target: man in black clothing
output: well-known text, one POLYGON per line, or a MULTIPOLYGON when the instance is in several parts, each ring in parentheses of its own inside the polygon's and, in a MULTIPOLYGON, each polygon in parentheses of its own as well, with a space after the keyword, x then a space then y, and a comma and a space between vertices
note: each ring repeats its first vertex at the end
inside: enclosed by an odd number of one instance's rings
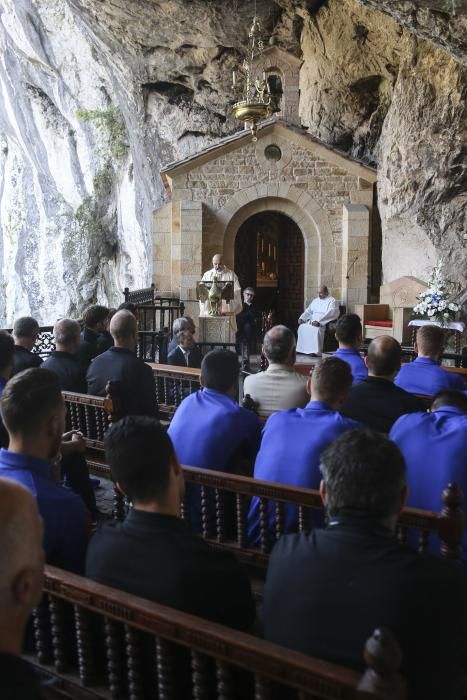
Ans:
POLYGON ((92 359, 97 356, 100 352, 98 344, 100 334, 106 330, 108 325, 107 321, 109 312, 108 308, 98 305, 94 305, 87 308, 83 315, 84 328, 81 334, 81 342, 77 354, 79 360, 84 372, 86 372, 92 359))
POLYGON ((236 341, 238 347, 238 351, 241 351, 241 343, 246 342, 249 353, 254 353, 256 348, 256 339, 258 324, 258 315, 254 306, 255 294, 255 290, 251 287, 246 287, 243 292, 243 306, 242 310, 236 317, 237 326, 236 341))
POLYGON ((41 357, 36 353, 31 352, 36 342, 39 332, 39 324, 33 317, 21 317, 15 321, 12 334, 14 339, 15 346, 14 359, 14 364, 12 376, 17 373, 26 369, 39 367, 43 361, 41 357))
POLYGON ((365 363, 368 369, 368 377, 352 387, 349 398, 341 409, 341 413, 360 422, 377 431, 388 433, 397 419, 403 414, 426 410, 423 402, 417 397, 394 385, 394 379, 400 369, 401 361, 401 346, 394 338, 387 336, 379 336, 370 343, 365 363))
POLYGON ((365 642, 375 628, 383 626, 391 630, 401 647, 403 660, 402 671, 408 680, 410 700, 460 700, 463 696, 463 676, 467 666, 467 584, 463 570, 456 563, 419 554, 397 541, 394 529, 407 495, 405 462, 397 446, 379 433, 365 431, 347 431, 326 449, 321 458, 322 480, 320 490, 329 517, 327 529, 282 537, 272 551, 264 593, 264 632, 267 639, 293 649, 359 669, 365 642))
POLYGON ((142 360, 136 357, 135 353, 137 340, 137 323, 133 314, 127 310, 121 310, 114 315, 110 324, 110 331, 114 341, 114 346, 94 359, 91 363, 87 372, 87 390, 90 395, 106 396, 106 386, 109 381, 118 383, 118 390, 121 403, 120 411, 122 415, 140 415, 153 416, 157 415, 157 408, 155 382, 151 368, 142 360))
POLYGON ((55 324, 54 329, 54 336, 56 348, 44 362, 43 367, 56 373, 60 380, 62 390, 82 393, 86 393, 87 388, 85 374, 76 354, 80 345, 80 327, 78 322, 70 319, 62 319, 55 324))
POLYGON ((92 579, 128 592, 214 621, 241 629, 249 629, 254 622, 255 608, 248 577, 232 554, 213 550, 202 538, 191 534, 179 516, 180 502, 184 492, 183 475, 169 436, 155 419, 135 416, 125 418, 112 425, 105 437, 106 456, 114 480, 132 503, 132 507, 124 523, 110 522, 102 526, 93 537, 89 546, 85 574, 92 579))
POLYGON ((21 658, 24 631, 32 609, 39 603, 42 591, 44 560, 44 553, 42 545, 43 527, 35 499, 28 489, 13 480, 0 478, 0 668, 1 688, 0 695, 3 700, 39 700, 39 691, 33 668, 21 658))

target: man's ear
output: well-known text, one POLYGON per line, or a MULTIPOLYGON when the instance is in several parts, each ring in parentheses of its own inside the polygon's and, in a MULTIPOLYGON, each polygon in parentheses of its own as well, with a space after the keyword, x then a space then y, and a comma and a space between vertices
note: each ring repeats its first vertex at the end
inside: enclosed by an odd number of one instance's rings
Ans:
POLYGON ((37 593, 35 583, 34 569, 27 567, 18 572, 12 583, 11 589, 13 598, 15 604, 23 608, 32 609, 36 603, 37 593))
POLYGON ((327 494, 325 481, 322 479, 320 482, 319 492, 324 506, 326 509, 327 503, 327 494))
POLYGON ((311 378, 312 377, 308 378, 306 386, 307 393, 312 397, 312 382, 311 378))
POLYGON ((205 388, 205 384, 203 375, 201 372, 199 379, 200 386, 203 388, 205 388))
POLYGON ((414 346, 414 350, 418 355, 419 351, 418 345, 416 340, 415 339, 414 346))
POLYGON ((55 437, 59 429, 59 420, 56 414, 51 414, 48 418, 46 424, 46 431, 47 437, 55 437))
POLYGON ((364 363, 367 369, 368 369, 368 356, 365 356, 364 359, 364 363))

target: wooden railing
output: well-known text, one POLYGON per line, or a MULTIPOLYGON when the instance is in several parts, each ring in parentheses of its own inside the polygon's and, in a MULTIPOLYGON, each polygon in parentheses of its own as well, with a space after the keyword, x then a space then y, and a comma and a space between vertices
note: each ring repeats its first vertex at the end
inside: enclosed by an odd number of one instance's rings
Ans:
POLYGON ((252 636, 99 584, 56 568, 46 566, 43 602, 34 613, 35 653, 28 658, 55 683, 44 688, 44 697, 130 698, 137 700, 150 697, 162 700, 184 700, 188 698, 231 700, 235 698, 265 700, 286 696, 291 699, 340 700, 371 698, 402 700, 402 680, 394 665, 394 658, 400 659, 400 650, 388 631, 377 631, 366 644, 365 659, 370 668, 363 676, 349 669, 280 647, 252 636))

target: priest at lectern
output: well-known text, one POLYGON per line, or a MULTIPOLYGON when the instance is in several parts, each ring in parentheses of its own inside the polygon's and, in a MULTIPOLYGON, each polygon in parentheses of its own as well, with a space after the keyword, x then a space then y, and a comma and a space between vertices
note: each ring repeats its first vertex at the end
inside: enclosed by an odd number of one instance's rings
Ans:
MULTIPOLYGON (((221 314, 237 314, 242 309, 241 294, 241 287, 237 275, 231 270, 224 265, 222 254, 215 254, 212 260, 213 268, 207 271, 203 274, 202 281, 214 281, 214 279, 220 282, 232 282, 234 294, 233 299, 230 303, 222 299, 221 314)), ((209 300, 203 301, 200 300, 200 316, 206 316, 210 314, 209 300)))

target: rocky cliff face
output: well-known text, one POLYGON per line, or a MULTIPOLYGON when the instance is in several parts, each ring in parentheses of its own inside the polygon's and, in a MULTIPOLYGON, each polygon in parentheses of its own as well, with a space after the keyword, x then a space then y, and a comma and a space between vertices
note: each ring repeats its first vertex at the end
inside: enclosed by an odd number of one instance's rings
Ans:
MULTIPOLYGON (((15 314, 32 313, 45 324, 64 314, 77 314, 91 301, 119 303, 123 286, 138 287, 150 283, 151 212, 165 201, 159 171, 161 165, 200 149, 238 128, 229 115, 230 72, 241 60, 253 5, 243 0, 3 0, 0 5, 0 265, 1 274, 0 321, 10 323, 15 314)), ((367 0, 258 0, 258 13, 278 44, 304 58, 301 79, 301 115, 303 124, 323 140, 379 167, 379 204, 383 229, 383 269, 386 280, 405 273, 424 276, 433 261, 444 253, 452 263, 451 276, 465 280, 465 164, 462 157, 466 97, 465 38, 450 13, 427 7, 414 14, 404 13, 410 3, 378 3, 367 0), (401 245, 414 250, 413 255, 399 254, 401 245), (373 9, 379 4, 395 18, 373 9)))

